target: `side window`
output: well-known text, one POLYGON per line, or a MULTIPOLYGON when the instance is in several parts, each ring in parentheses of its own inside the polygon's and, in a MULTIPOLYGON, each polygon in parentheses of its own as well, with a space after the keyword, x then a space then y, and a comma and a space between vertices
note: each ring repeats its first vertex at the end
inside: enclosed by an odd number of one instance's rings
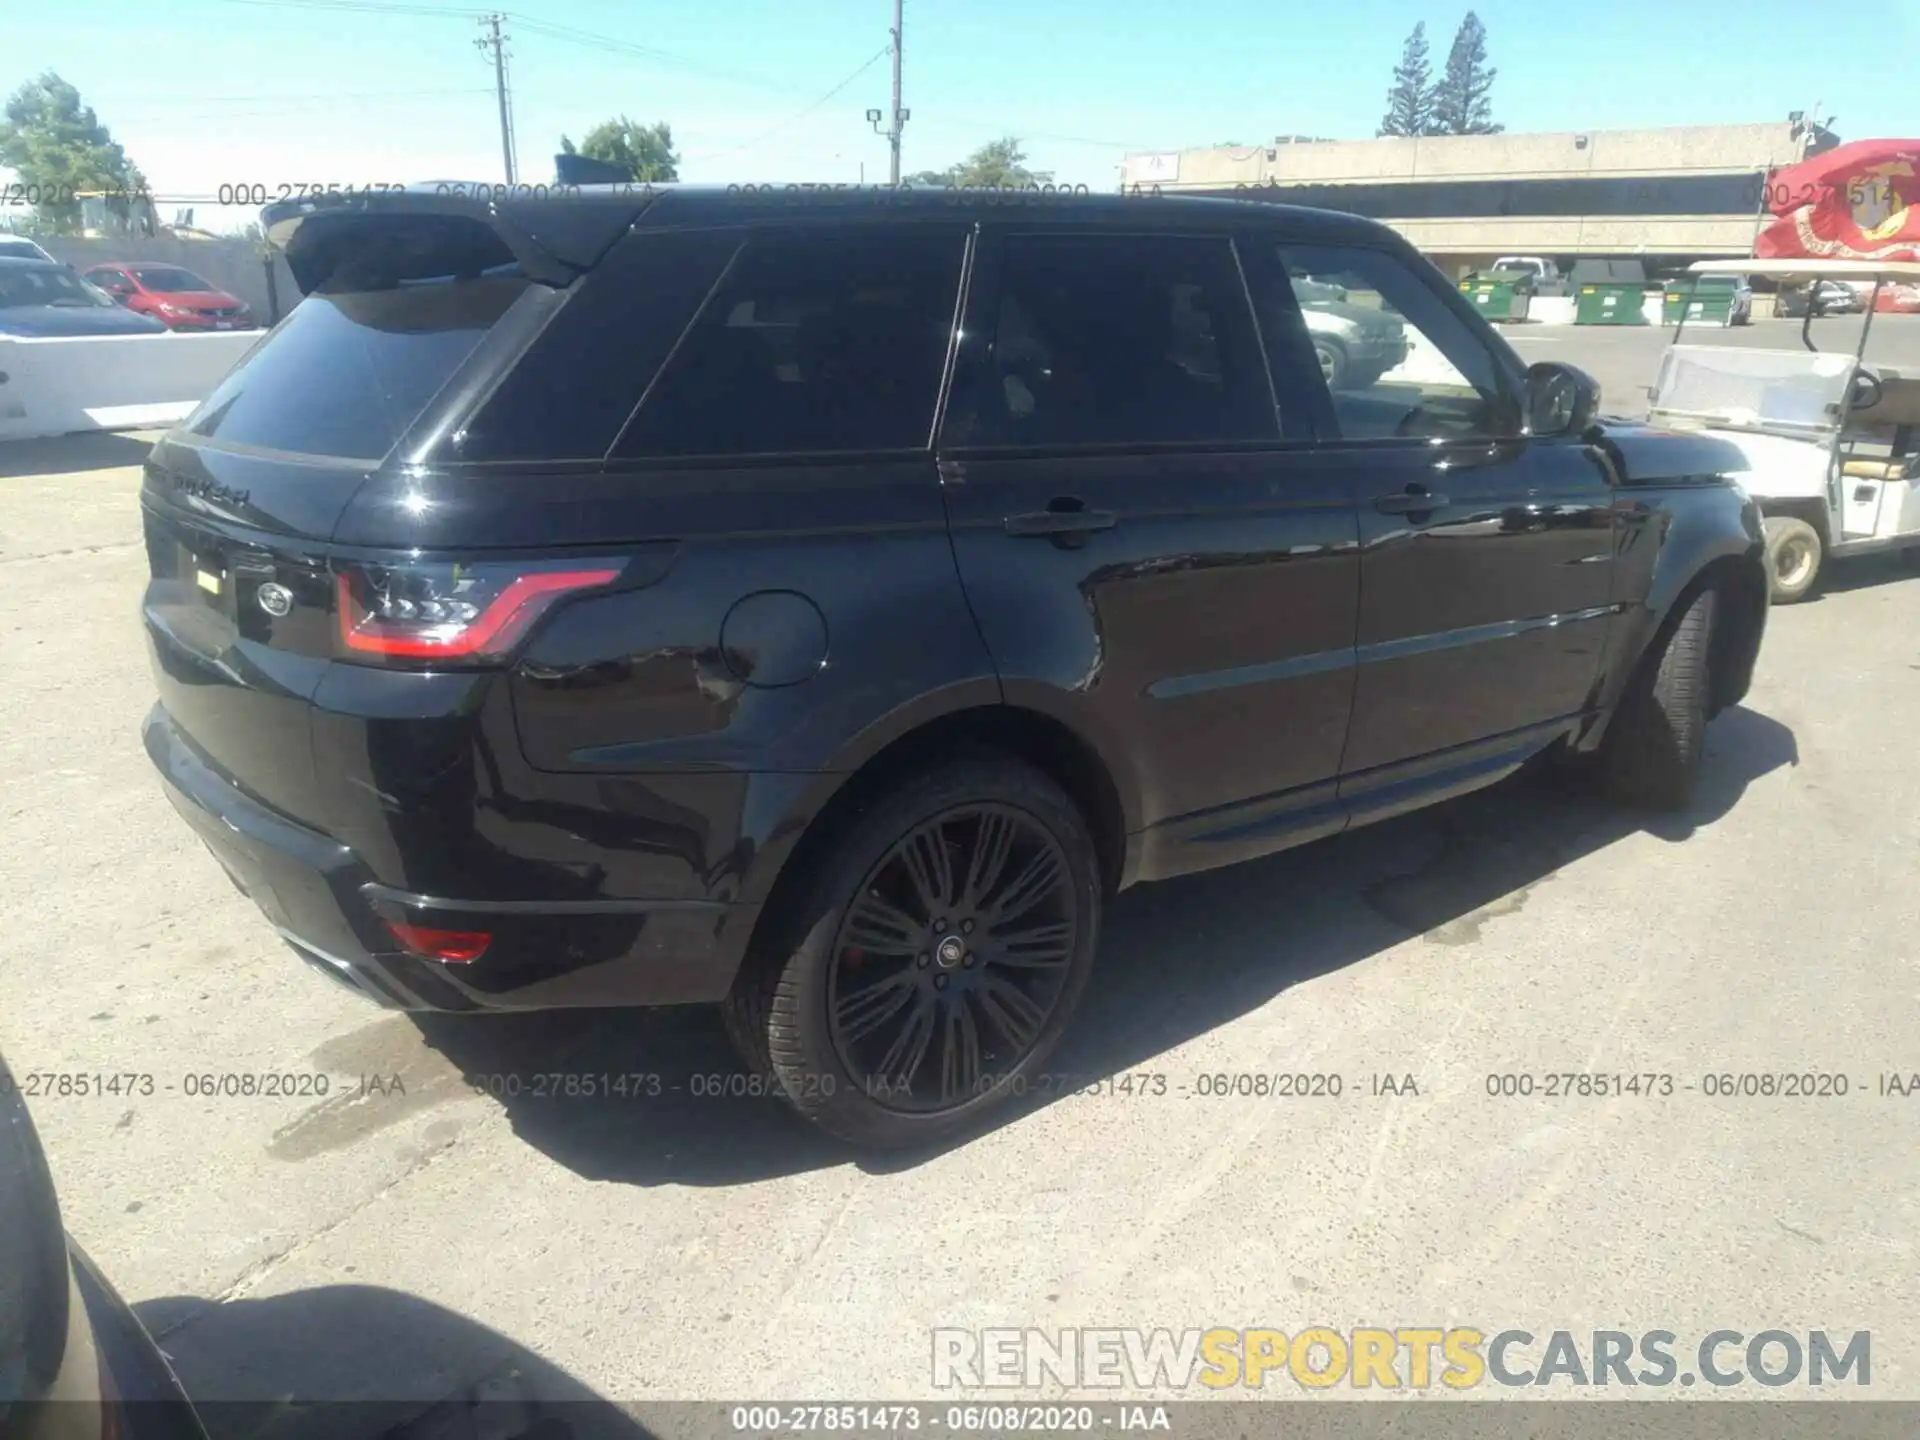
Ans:
MULTIPOLYGON (((1520 416, 1493 354, 1472 328, 1398 259, 1386 253, 1359 248, 1281 246, 1277 257, 1296 298, 1312 358, 1330 392, 1343 439, 1414 439, 1496 437, 1517 434, 1520 416)), ((1299 360, 1275 354, 1276 367, 1299 360)))
POLYGON ((739 232, 645 233, 628 238, 589 275, 575 282, 580 288, 542 330, 508 374, 454 438, 450 455, 468 461, 601 459, 741 242, 739 232))
POLYGON ((1013 235, 1001 245, 997 309, 986 344, 968 367, 944 438, 960 445, 1091 445, 1125 443, 1211 443, 1278 438, 1277 419, 1246 292, 1230 242, 1224 238, 1112 235, 1013 235))
POLYGON ((888 228, 869 231, 779 232, 754 236, 686 335, 616 449, 622 456, 700 456, 910 449, 928 444, 952 328, 966 235, 958 228, 888 228))

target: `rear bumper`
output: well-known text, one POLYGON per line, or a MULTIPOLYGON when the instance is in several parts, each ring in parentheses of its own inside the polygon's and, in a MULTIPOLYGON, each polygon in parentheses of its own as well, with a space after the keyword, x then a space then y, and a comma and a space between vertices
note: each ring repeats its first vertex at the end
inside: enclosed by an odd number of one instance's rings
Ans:
POLYGON ((728 993, 758 914, 759 904, 686 899, 545 901, 425 895, 378 884, 364 860, 346 845, 285 817, 238 788, 185 740, 163 707, 156 704, 143 725, 143 740, 171 802, 239 887, 307 964, 386 1008, 453 1012, 654 1005, 718 1001, 728 993), (486 932, 493 937, 485 953, 470 964, 445 964, 402 951, 385 924, 387 920, 436 929, 486 932))

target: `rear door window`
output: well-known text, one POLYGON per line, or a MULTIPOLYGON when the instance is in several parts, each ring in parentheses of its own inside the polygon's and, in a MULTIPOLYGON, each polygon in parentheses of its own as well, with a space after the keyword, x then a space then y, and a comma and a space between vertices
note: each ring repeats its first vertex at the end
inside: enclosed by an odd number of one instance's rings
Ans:
POLYGON ((615 449, 625 457, 680 457, 902 450, 927 446, 951 335, 966 240, 962 228, 941 226, 759 233, 747 243, 694 322, 615 449))
POLYGON ((1105 235, 1011 235, 1002 246, 998 302, 985 363, 971 367, 955 396, 945 437, 950 444, 1063 446, 1145 444, 1201 445, 1278 439, 1277 417, 1246 292, 1230 241, 1220 237, 1105 235))
POLYGON ((601 459, 745 237, 738 231, 653 232, 632 236, 582 281, 496 389, 453 438, 449 458, 479 462, 601 459))
POLYGON ((531 283, 504 265, 500 271, 471 278, 405 281, 378 289, 324 288, 311 294, 217 387, 187 423, 188 432, 224 443, 294 453, 373 461, 383 459, 505 312, 530 288, 531 283))

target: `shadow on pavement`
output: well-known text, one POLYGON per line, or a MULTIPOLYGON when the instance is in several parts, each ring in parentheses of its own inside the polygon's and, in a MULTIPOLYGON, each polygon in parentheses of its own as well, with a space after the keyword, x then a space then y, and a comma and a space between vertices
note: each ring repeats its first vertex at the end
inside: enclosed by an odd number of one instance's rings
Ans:
POLYGON ((136 433, 84 432, 55 437, 0 442, 0 479, 19 478, 52 474, 84 472, 141 465, 161 431, 148 431, 136 433))
POLYGON ((1819 581, 1819 588, 1810 598, 1817 603, 1823 596, 1873 588, 1883 585, 1920 579, 1920 548, 1901 552, 1881 552, 1852 557, 1838 561, 1829 560, 1819 581))
POLYGON ((796 1119, 768 1080, 747 1074, 725 1036, 717 1008, 688 1006, 647 1010, 562 1011, 519 1016, 411 1015, 426 1040, 470 1078, 488 1081, 519 1138, 586 1179, 633 1184, 727 1185, 745 1183, 846 1163, 850 1150, 796 1119), (628 1094, 592 1100, 556 1098, 543 1078, 549 1075, 628 1078, 628 1094), (510 1080, 520 1093, 501 1093, 500 1079, 510 1080))
MULTIPOLYGON (((1799 761, 1792 731, 1755 711, 1738 706, 1713 722, 1696 802, 1682 815, 1648 817, 1612 806, 1563 773, 1529 771, 1459 800, 1259 861, 1131 890, 1110 904, 1093 980, 1048 1072, 1089 1082, 1139 1068, 1152 1057, 1264 1005, 1284 990, 1424 934, 1440 945, 1471 946, 1485 920, 1520 909, 1531 888, 1560 869, 1639 831, 1676 843, 1727 816, 1754 779, 1799 761)), ((851 1162, 876 1173, 913 1167, 937 1151, 877 1157, 857 1155, 799 1122, 776 1096, 742 1094, 758 1084, 735 1060, 714 1010, 690 1008, 467 1018, 416 1015, 429 1042, 470 1075, 541 1071, 659 1076, 660 1094, 629 1104, 556 1103, 523 1095, 501 1099, 519 1138, 586 1178, 633 1184, 727 1185, 851 1162)), ((1044 1106, 1046 1099, 1031 1097, 1003 1108, 970 1139, 1044 1106)))
POLYGON ((514 1440, 641 1440, 650 1433, 619 1409, 559 1369, 485 1326, 410 1294, 376 1287, 342 1284, 223 1304, 186 1296, 139 1303, 135 1312, 169 1357, 213 1440, 514 1440))

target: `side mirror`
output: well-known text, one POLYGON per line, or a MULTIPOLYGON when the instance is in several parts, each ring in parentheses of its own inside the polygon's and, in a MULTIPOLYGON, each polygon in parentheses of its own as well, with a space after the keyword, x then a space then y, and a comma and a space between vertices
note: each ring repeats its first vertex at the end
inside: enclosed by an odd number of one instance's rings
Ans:
POLYGON ((1583 433, 1593 422, 1600 400, 1600 386, 1593 377, 1579 368, 1559 362, 1542 361, 1534 364, 1527 370, 1526 423, 1528 433, 1539 438, 1583 433))

